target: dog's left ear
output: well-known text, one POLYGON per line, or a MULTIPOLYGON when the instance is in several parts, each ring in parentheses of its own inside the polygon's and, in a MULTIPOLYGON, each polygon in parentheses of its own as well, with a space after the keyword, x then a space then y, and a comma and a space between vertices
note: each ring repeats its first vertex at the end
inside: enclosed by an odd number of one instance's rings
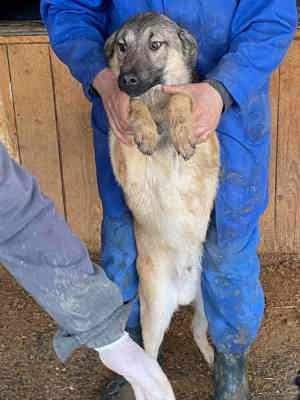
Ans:
POLYGON ((183 49, 183 53, 186 58, 188 63, 192 66, 196 65, 197 55, 197 43, 195 39, 188 31, 184 29, 180 29, 178 32, 179 39, 181 40, 182 45, 183 49))
POLYGON ((109 62, 112 57, 114 53, 114 49, 117 35, 118 31, 115 31, 108 39, 105 44, 104 49, 104 54, 107 61, 109 62))

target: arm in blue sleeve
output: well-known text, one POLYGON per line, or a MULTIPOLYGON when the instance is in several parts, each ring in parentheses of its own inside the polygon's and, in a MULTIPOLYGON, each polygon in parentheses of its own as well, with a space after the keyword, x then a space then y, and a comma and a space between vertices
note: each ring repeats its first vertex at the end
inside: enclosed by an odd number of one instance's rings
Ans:
POLYGON ((69 68, 73 76, 82 83, 86 95, 90 98, 90 86, 97 74, 107 66, 104 56, 104 48, 107 20, 105 0, 87 0, 83 1, 69 0, 41 0, 41 15, 48 31, 51 44, 53 49, 56 54, 69 68))
POLYGON ((228 52, 223 56, 216 67, 208 74, 206 78, 221 82, 229 92, 237 104, 242 108, 254 94, 265 86, 271 73, 281 62, 290 44, 296 29, 297 23, 297 12, 295 0, 259 0, 255 1, 247 0, 239 0, 232 24, 231 40, 228 52))

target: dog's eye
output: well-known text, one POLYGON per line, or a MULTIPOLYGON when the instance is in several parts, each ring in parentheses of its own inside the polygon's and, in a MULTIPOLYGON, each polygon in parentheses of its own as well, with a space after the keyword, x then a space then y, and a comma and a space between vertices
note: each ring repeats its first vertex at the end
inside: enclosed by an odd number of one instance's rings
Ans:
POLYGON ((125 43, 123 42, 118 42, 118 47, 120 52, 123 53, 126 51, 127 47, 125 43))
POLYGON ((164 43, 160 41, 153 41, 151 42, 150 43, 150 49, 154 51, 158 50, 162 45, 164 43))

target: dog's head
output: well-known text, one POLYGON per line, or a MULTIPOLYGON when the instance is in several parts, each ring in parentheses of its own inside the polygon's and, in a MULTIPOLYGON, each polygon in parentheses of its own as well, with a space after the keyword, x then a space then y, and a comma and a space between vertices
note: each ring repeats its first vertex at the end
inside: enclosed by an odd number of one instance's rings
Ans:
POLYGON ((132 97, 140 96, 153 87, 159 84, 182 84, 190 82, 191 74, 196 62, 197 54, 197 45, 195 40, 190 33, 165 16, 153 13, 143 13, 134 17, 127 22, 107 40, 105 47, 105 55, 110 66, 118 78, 119 85, 120 89, 132 97))

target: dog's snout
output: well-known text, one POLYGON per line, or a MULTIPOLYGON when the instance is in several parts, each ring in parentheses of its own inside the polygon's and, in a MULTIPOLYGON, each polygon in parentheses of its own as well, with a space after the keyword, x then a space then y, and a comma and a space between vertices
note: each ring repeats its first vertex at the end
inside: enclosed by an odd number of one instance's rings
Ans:
POLYGON ((134 73, 125 73, 119 76, 119 85, 120 89, 126 92, 129 92, 133 90, 138 86, 139 82, 139 80, 136 74, 134 73))
POLYGON ((124 74, 121 78, 122 81, 124 85, 131 87, 133 87, 137 85, 138 83, 138 79, 136 75, 132 73, 127 73, 129 74, 124 74))
POLYGON ((139 90, 140 83, 141 83, 136 73, 124 73, 119 76, 119 85, 120 89, 130 95, 135 95, 139 90))
POLYGON ((137 97, 142 95, 148 90, 152 87, 156 85, 161 83, 161 79, 160 75, 156 76, 152 72, 152 77, 146 70, 141 72, 137 72, 136 70, 132 70, 129 72, 121 71, 118 80, 119 89, 126 93, 131 97, 137 97))

